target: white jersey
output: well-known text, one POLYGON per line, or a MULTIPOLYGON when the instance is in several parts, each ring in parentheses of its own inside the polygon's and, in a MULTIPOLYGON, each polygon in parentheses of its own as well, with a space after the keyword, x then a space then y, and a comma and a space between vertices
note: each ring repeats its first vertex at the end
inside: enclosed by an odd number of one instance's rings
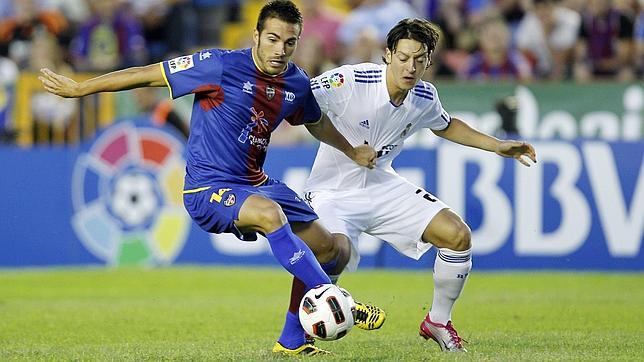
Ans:
POLYGON ((321 143, 306 186, 306 191, 340 190, 360 189, 389 180, 395 172, 391 165, 393 160, 401 151, 405 140, 420 129, 425 128, 440 130, 447 128, 451 120, 450 116, 441 105, 436 88, 430 83, 421 81, 410 91, 401 105, 396 106, 391 103, 386 84, 386 64, 379 65, 371 63, 364 63, 355 65, 346 65, 329 71, 311 80, 311 87, 322 112, 326 113, 340 133, 354 146, 367 143, 379 153, 375 169, 370 170, 359 166, 344 154, 331 146, 321 143))

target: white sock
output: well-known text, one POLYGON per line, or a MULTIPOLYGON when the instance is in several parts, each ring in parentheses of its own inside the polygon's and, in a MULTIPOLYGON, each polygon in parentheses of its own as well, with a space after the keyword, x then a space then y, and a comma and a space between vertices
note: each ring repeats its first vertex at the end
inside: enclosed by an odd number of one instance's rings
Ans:
POLYGON ((463 251, 455 251, 445 248, 439 248, 436 256, 433 275, 434 285, 434 293, 432 306, 429 314, 432 322, 444 324, 451 320, 451 315, 454 304, 456 300, 460 295, 464 287, 468 275, 472 267, 471 256, 471 249, 463 251))

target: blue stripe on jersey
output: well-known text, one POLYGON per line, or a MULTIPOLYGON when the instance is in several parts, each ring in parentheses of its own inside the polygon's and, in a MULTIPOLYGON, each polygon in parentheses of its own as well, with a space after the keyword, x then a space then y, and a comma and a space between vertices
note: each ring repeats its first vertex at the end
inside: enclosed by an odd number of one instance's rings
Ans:
POLYGON ((382 80, 382 77, 375 77, 361 78, 355 77, 356 82, 363 80, 366 81, 372 80, 376 80, 378 81, 382 80))
POLYGON ((365 84, 372 83, 380 83, 381 81, 381 79, 375 80, 360 80, 356 79, 355 82, 358 83, 367 83, 365 84))
POLYGON ((419 93, 415 91, 412 91, 413 94, 417 97, 430 100, 432 100, 435 98, 431 95, 428 95, 423 93, 419 93))
POLYGON ((382 76, 382 74, 354 74, 353 76, 357 78, 381 78, 382 76))
POLYGON ((449 118, 446 112, 442 112, 441 114, 441 118, 447 122, 448 123, 452 122, 450 117, 449 118))
POLYGON ((418 87, 417 87, 413 89, 415 92, 422 93, 428 95, 433 95, 432 91, 431 90, 418 87))
POLYGON ((376 69, 372 70, 354 70, 354 74, 367 74, 382 73, 382 69, 376 69))
POLYGON ((429 89, 426 89, 422 87, 418 87, 418 86, 413 89, 413 90, 418 93, 426 95, 433 96, 433 92, 429 89))

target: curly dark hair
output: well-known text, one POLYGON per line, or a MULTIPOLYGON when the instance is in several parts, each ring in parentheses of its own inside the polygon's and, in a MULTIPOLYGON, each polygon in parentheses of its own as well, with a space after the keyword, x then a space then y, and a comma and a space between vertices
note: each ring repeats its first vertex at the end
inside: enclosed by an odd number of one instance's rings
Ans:
POLYGON ((290 24, 296 24, 300 26, 300 30, 301 32, 303 21, 301 12, 293 2, 289 0, 274 0, 263 6, 258 17, 256 29, 260 34, 264 28, 265 22, 267 19, 276 18, 290 24))
POLYGON ((386 43, 387 48, 393 53, 396 49, 398 42, 403 39, 409 39, 417 41, 426 46, 429 54, 436 48, 439 37, 439 32, 437 27, 430 22, 424 19, 415 18, 415 19, 408 18, 400 21, 388 32, 386 43))

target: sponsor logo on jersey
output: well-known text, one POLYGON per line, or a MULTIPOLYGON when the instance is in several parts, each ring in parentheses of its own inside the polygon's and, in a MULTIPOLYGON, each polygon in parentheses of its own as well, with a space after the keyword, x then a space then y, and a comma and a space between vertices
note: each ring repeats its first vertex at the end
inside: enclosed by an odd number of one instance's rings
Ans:
POLYGON ((247 81, 243 83, 242 89, 244 93, 251 94, 252 96, 253 92, 253 85, 251 82, 247 81))
POLYGON ((344 75, 340 73, 335 73, 329 78, 329 82, 333 87, 338 88, 344 85, 344 75))
POLYGON ((383 146, 377 153, 377 158, 379 158, 383 156, 385 156, 395 149, 398 146, 394 144, 390 144, 390 145, 383 146))
POLYGON ((360 122, 359 121, 359 125, 367 129, 371 129, 370 128, 369 120, 367 119, 365 120, 364 120, 360 122))
POLYGON ((267 99, 270 101, 274 98, 276 91, 275 93, 275 88, 270 85, 266 85, 265 91, 267 99))
POLYGON ((408 123, 403 131, 401 132, 400 137, 400 138, 404 138, 408 133, 411 127, 412 127, 412 123, 408 123))
POLYGON ((288 102, 293 102, 295 99, 295 94, 291 92, 287 91, 284 92, 285 96, 285 100, 288 102))
POLYGON ((238 142, 245 144, 248 140, 251 145, 264 150, 268 147, 269 139, 262 136, 265 135, 270 134, 269 125, 269 121, 264 118, 264 111, 256 111, 254 107, 251 107, 251 121, 242 130, 238 138, 238 142))
POLYGON ((183 71, 192 68, 194 65, 192 55, 187 56, 183 56, 172 59, 168 61, 168 66, 171 74, 183 71))

